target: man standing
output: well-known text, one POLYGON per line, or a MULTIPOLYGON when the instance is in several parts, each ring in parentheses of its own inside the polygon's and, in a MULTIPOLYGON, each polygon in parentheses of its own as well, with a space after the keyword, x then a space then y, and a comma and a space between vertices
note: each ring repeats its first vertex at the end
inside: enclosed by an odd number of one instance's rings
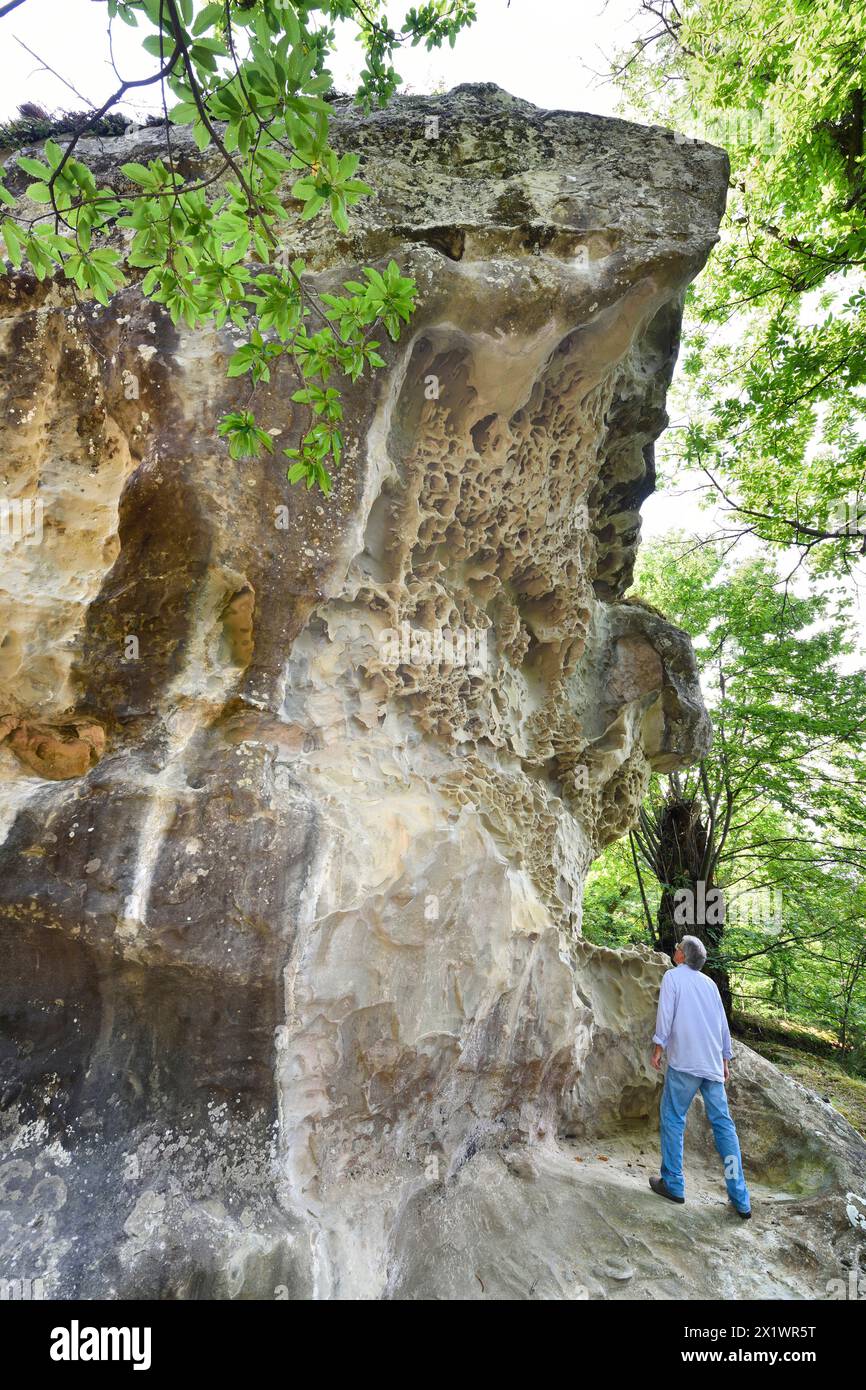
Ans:
POLYGON ((667 1052, 667 1068, 660 1109, 661 1151, 661 1177, 649 1179, 653 1192, 680 1204, 684 1203, 683 1142, 688 1108, 699 1089, 724 1169, 728 1197, 741 1218, 751 1217, 749 1193, 744 1180, 739 1142, 729 1110, 724 1084, 729 1079, 729 1062, 732 1056, 730 1033, 717 984, 700 972, 706 960, 706 948, 696 936, 684 936, 673 954, 674 968, 663 976, 658 1005, 652 1064, 659 1071, 663 1051, 667 1052))

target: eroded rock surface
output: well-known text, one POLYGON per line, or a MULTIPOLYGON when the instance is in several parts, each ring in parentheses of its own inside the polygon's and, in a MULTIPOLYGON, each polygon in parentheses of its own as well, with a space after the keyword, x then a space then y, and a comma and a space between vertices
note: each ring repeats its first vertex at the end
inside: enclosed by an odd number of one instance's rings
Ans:
MULTIPOLYGON (((716 1171, 700 1167, 699 1199, 676 1218, 645 1186, 654 1162, 658 1080, 647 1061, 662 959, 643 949, 607 952, 580 939, 581 888, 593 856, 631 825, 650 771, 694 762, 710 738, 689 639, 647 608, 620 599, 628 584, 676 350, 683 293, 713 246, 728 176, 722 152, 618 121, 538 110, 484 86, 407 100, 369 118, 338 111, 335 142, 372 161, 379 195, 358 210, 346 239, 316 223, 297 234, 321 289, 393 257, 419 282, 419 312, 376 380, 349 388, 346 458, 332 499, 288 488, 272 458, 237 465, 214 438, 214 420, 248 390, 225 378, 231 335, 177 330, 131 286, 106 309, 76 309, 61 286, 2 280, 3 496, 43 501, 42 536, 0 550, 0 700, 3 1158, 0 1164, 0 1239, 5 1277, 43 1277, 48 1296, 333 1298, 819 1296, 857 1240, 846 1194, 864 1192, 863 1146, 852 1129, 746 1050, 733 1091, 758 1212, 748 1231, 728 1221, 716 1171)), ((286 368, 257 395, 258 419, 287 447, 306 427, 286 368)), ((106 180, 157 138, 149 132, 81 145, 106 180)))

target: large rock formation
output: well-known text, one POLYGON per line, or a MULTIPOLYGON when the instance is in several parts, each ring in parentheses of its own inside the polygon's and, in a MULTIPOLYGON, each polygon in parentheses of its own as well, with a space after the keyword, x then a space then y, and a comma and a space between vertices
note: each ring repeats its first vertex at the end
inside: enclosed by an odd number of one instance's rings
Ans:
MULTIPOLYGON (((659 1079, 647 1066, 655 996, 665 961, 643 948, 612 953, 580 939, 581 886, 594 855, 631 824, 651 768, 671 769, 698 758, 710 738, 688 638, 645 607, 624 600, 676 350, 683 293, 711 250, 725 197, 726 160, 719 150, 617 121, 537 109, 481 86, 437 98, 404 99, 368 119, 337 110, 334 140, 368 160, 379 195, 358 209, 346 239, 318 221, 297 234, 320 290, 393 257, 419 284, 419 312, 376 380, 350 388, 346 456, 332 499, 288 487, 273 458, 238 465, 214 437, 214 420, 249 389, 224 377, 231 335, 178 330, 132 286, 104 310, 22 275, 3 281, 3 497, 42 503, 40 540, 33 506, 9 513, 0 553, 0 698, 3 1160, 0 1164, 0 1242, 4 1277, 42 1278, 49 1297, 669 1297, 820 1294, 852 1253, 864 1177, 862 1144, 840 1119, 744 1049, 732 1090, 757 1201, 750 1229, 728 1216, 699 1116, 693 1119, 698 1200, 677 1212, 651 1195, 659 1079)), ((257 414, 284 447, 307 425, 288 367, 257 391, 257 414)), ((159 140, 149 131, 80 147, 107 180, 159 140)))

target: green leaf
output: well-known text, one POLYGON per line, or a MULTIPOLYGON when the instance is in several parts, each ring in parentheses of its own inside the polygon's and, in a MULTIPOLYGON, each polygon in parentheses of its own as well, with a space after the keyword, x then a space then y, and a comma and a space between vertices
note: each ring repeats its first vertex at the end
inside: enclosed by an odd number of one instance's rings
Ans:
POLYGON ((11 220, 5 219, 2 225, 3 236, 8 256, 14 266, 19 267, 22 261, 22 241, 21 232, 11 220))
POLYGON ((307 221, 315 217, 324 205, 326 199, 319 195, 314 195, 304 206, 301 216, 303 221, 307 221))
POLYGON ((57 169, 63 158, 63 151, 59 145, 54 141, 50 139, 45 142, 43 149, 53 171, 57 169))
POLYGON ((19 156, 17 162, 24 171, 40 181, 44 181, 50 178, 52 171, 48 165, 40 161, 27 156, 19 156))
POLYGON ((225 15, 225 3, 209 3, 203 8, 196 17, 192 27, 192 35, 197 36, 203 34, 206 30, 221 22, 225 15))
POLYGON ((166 34, 161 37, 158 35, 149 35, 141 41, 141 45, 145 52, 153 56, 167 58, 173 50, 173 44, 166 34))
POLYGON ((135 162, 130 162, 121 165, 121 171, 129 180, 146 189, 156 189, 159 185, 159 176, 142 164, 135 162))
POLYGON ((194 103, 190 102, 180 102, 169 110, 169 119, 176 124, 189 124, 198 119, 198 110, 194 103))

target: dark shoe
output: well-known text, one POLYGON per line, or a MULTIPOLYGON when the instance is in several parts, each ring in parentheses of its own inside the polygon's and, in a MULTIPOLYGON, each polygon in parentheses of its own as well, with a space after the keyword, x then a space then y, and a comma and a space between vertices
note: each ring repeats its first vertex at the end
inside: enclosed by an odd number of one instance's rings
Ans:
POLYGON ((663 1179, 660 1177, 651 1177, 649 1180, 649 1185, 653 1192, 678 1204, 684 1204, 686 1198, 677 1196, 671 1193, 663 1179))
POLYGON ((741 1219, 746 1220, 751 1219, 752 1214, 750 1209, 744 1211, 736 1207, 729 1197, 729 1203, 733 1208, 741 1219))

